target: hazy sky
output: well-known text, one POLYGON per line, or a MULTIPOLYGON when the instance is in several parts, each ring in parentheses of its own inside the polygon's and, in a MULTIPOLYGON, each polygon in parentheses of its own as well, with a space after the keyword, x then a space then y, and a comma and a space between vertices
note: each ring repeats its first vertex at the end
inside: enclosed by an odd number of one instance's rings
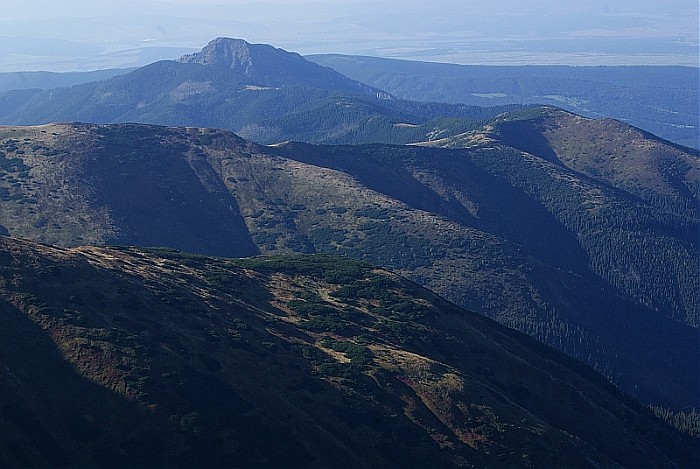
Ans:
POLYGON ((462 0, 269 0, 89 0, 0 0, 0 71, 27 70, 80 70, 141 65, 160 59, 175 58, 184 53, 200 49, 211 39, 221 36, 244 38, 250 42, 267 43, 304 54, 333 52, 461 63, 523 64, 530 63, 593 64, 674 64, 698 66, 698 0, 500 0, 493 2, 462 0))

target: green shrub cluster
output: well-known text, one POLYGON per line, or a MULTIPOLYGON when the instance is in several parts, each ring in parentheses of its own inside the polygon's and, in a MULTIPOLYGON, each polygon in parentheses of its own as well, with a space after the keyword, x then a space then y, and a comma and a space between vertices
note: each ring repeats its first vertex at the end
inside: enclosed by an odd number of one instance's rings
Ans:
POLYGON ((234 261, 240 266, 264 271, 271 271, 285 273, 291 275, 310 275, 335 284, 351 283, 371 269, 369 265, 362 262, 342 257, 319 254, 308 256, 301 255, 281 256, 272 256, 248 258, 234 261))

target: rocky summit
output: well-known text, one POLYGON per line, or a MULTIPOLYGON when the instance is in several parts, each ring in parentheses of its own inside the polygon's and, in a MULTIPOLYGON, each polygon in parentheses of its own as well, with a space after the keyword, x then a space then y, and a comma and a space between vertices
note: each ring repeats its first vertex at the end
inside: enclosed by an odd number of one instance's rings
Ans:
MULTIPOLYGON (((251 44, 241 39, 218 38, 212 41, 199 52, 182 56, 178 61, 184 63, 197 63, 203 65, 219 67, 227 67, 235 71, 250 75, 252 72, 253 61, 251 55, 251 44)), ((255 46, 259 48, 264 47, 268 49, 272 52, 276 50, 270 46, 255 46)))

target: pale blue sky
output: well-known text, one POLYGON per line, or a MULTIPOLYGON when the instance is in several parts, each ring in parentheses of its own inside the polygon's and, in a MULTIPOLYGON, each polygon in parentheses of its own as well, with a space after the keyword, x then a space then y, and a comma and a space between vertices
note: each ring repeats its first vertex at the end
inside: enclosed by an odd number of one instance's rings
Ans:
POLYGON ((0 0, 3 7, 0 22, 0 71, 27 70, 83 70, 141 65, 158 59, 175 58, 183 53, 199 49, 214 37, 227 36, 265 43, 304 54, 333 52, 449 62, 504 64, 553 63, 578 65, 613 64, 663 64, 698 65, 698 0, 593 0, 585 2, 569 0, 501 0, 494 2, 463 0, 267 0, 256 2, 248 0, 80 0, 70 1, 26 0, 0 0))

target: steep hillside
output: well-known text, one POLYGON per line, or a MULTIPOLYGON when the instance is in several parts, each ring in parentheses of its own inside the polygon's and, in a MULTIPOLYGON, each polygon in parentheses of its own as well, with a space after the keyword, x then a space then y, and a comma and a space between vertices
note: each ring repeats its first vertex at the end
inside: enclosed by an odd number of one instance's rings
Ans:
POLYGON ((561 107, 585 116, 615 118, 644 129, 671 141, 695 148, 700 147, 698 110, 700 103, 700 90, 698 72, 696 67, 653 66, 494 66, 449 64, 333 54, 307 56, 312 61, 330 67, 356 80, 385 90, 403 99, 443 102, 487 106, 515 103, 526 104, 546 104, 561 107))
POLYGON ((195 256, 170 250, 113 249, 86 247, 67 250, 0 237, 0 465, 10 467, 326 467, 696 467, 695 447, 592 371, 561 354, 481 316, 460 309, 394 274, 348 259, 325 257, 282 257, 235 260, 195 256))
MULTIPOLYGON (((1 129, 0 144, 3 154, 0 184, 0 224, 8 234, 60 245, 109 244, 165 246, 223 256, 298 252, 335 254, 358 258, 398 272, 456 302, 529 334, 583 360, 642 401, 681 410, 698 405, 697 333, 699 277, 696 209, 688 193, 677 193, 688 209, 669 211, 605 180, 598 180, 556 161, 507 145, 495 130, 507 123, 502 119, 479 131, 465 134, 470 148, 453 150, 398 146, 316 146, 294 143, 271 147, 257 146, 225 131, 128 125, 64 125, 1 129)), ((692 162, 697 155, 683 153, 670 159, 692 162)))
POLYGON ((109 79, 66 88, 15 91, 0 94, 0 124, 31 125, 71 121, 98 123, 136 122, 176 126, 212 127, 228 129, 259 143, 275 143, 291 139, 319 143, 367 143, 376 142, 407 143, 460 133, 475 128, 476 122, 519 107, 511 105, 486 109, 477 106, 416 103, 392 99, 387 93, 352 80, 331 69, 306 60, 299 55, 261 44, 251 44, 239 39, 220 38, 214 40, 198 53, 185 56, 177 61, 161 61, 109 79))

